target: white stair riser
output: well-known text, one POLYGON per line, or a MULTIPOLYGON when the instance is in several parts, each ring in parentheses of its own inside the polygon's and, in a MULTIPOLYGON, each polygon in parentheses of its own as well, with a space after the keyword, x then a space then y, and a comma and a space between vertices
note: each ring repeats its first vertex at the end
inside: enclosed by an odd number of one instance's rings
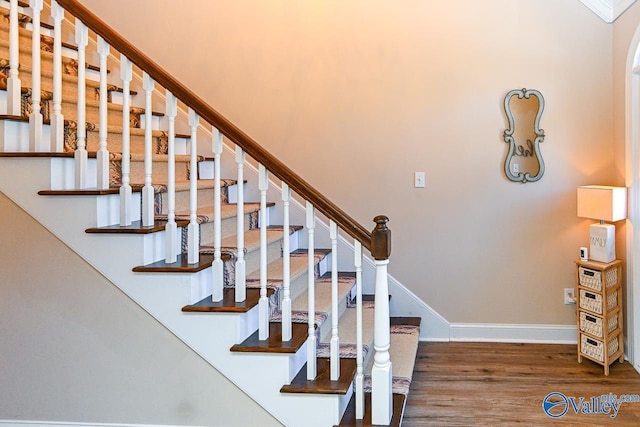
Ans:
MULTIPOLYGON (((9 120, 0 120, 0 151, 5 152, 29 152, 29 124, 28 122, 9 120)), ((50 151, 50 125, 44 125, 42 132, 42 139, 38 145, 38 151, 44 152, 46 151, 50 151)))

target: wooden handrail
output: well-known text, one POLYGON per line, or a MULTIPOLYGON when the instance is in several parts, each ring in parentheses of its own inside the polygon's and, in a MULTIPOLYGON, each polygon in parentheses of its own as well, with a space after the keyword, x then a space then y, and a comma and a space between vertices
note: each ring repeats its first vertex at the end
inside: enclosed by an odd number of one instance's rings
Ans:
POLYGON ((306 200, 313 204, 317 210, 333 221, 352 237, 357 240, 367 249, 371 250, 371 233, 365 228, 260 145, 172 76, 142 52, 135 47, 84 6, 75 0, 57 0, 58 4, 83 22, 86 26, 99 35, 115 49, 126 56, 133 63, 148 74, 157 82, 185 104, 191 108, 204 120, 215 127, 226 137, 239 146, 248 154, 258 162, 264 165, 270 172, 283 181, 293 190, 306 200))

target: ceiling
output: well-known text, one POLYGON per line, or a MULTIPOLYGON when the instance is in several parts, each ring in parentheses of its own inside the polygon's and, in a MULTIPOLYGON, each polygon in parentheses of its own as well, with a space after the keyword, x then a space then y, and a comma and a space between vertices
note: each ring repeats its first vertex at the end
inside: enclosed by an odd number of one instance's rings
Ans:
POLYGON ((616 20, 619 16, 623 14, 625 10, 633 4, 637 0, 579 0, 585 5, 591 9, 594 13, 607 23, 611 23, 616 20))

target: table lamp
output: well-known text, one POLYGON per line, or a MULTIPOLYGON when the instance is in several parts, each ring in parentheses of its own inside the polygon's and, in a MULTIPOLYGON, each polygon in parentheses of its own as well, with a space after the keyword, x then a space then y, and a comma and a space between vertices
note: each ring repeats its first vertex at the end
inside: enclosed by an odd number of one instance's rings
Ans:
POLYGON ((577 187, 577 217, 599 220, 599 223, 590 225, 590 259, 606 263, 616 260, 615 247, 615 226, 611 224, 605 224, 605 221, 614 222, 627 218, 626 197, 627 189, 623 187, 591 185, 577 187))

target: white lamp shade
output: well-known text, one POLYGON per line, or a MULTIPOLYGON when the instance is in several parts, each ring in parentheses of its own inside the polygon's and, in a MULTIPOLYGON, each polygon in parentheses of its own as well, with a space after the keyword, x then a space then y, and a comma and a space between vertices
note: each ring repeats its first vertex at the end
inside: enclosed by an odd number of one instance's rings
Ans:
POLYGON ((612 222, 618 221, 626 218, 627 209, 626 200, 627 189, 623 187, 602 186, 596 185, 578 187, 577 194, 577 216, 579 217, 612 222))

